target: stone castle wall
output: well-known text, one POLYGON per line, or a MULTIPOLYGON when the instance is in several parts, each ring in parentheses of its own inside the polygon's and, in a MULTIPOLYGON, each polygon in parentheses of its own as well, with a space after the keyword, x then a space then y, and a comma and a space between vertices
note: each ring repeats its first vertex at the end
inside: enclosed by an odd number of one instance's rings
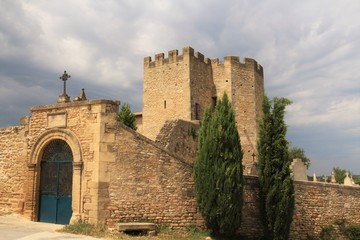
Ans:
POLYGON ((209 59, 204 59, 204 55, 198 52, 194 52, 193 48, 189 48, 190 52, 190 77, 189 75, 190 81, 191 105, 191 119, 184 119, 187 120, 202 120, 205 112, 206 107, 213 106, 213 99, 216 95, 216 91, 213 79, 211 64, 209 59))
POLYGON ((243 161, 244 165, 251 164, 257 160, 253 156, 256 152, 258 125, 258 121, 260 118, 261 107, 264 94, 264 87, 262 67, 253 59, 245 58, 244 63, 240 63, 238 58, 232 57, 227 60, 232 62, 233 69, 232 92, 232 105, 234 109, 236 117, 237 127, 239 132, 241 144, 244 154, 243 161))
POLYGON ((258 125, 258 120, 261 115, 261 109, 264 92, 263 69, 254 59, 245 58, 244 62, 240 62, 239 57, 229 56, 224 58, 224 60, 221 64, 218 59, 211 60, 190 47, 183 48, 183 54, 179 56, 177 50, 169 51, 168 58, 164 58, 164 53, 156 54, 153 62, 149 56, 144 59, 144 76, 142 126, 141 133, 153 140, 155 140, 165 122, 168 120, 180 119, 188 121, 195 120, 202 120, 206 107, 213 106, 223 95, 226 92, 235 110, 237 125, 244 153, 244 157, 243 161, 244 165, 252 164, 256 160, 253 156, 256 152, 256 148, 258 125))
POLYGON ((155 141, 155 139, 166 120, 184 119, 189 121, 191 118, 191 101, 189 85, 190 71, 189 73, 190 55, 190 49, 187 49, 180 57, 173 51, 169 51, 169 58, 164 59, 164 53, 155 55, 155 61, 151 61, 150 57, 145 58, 144 63, 143 101, 142 122, 142 130, 145 136, 146 136, 155 141))
POLYGON ((24 199, 24 185, 25 175, 27 167, 26 162, 26 137, 25 139, 26 130, 26 126, 19 126, 13 127, 0 128, 0 212, 14 212, 21 213, 23 209, 24 199))

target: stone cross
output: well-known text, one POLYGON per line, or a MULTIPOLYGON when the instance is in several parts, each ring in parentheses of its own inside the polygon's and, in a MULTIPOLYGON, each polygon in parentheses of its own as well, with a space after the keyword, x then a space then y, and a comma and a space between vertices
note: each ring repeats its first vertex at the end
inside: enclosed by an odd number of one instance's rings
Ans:
POLYGON ((63 103, 70 102, 70 97, 67 95, 66 90, 66 82, 71 76, 67 74, 67 73, 65 70, 62 76, 60 76, 60 78, 64 83, 63 94, 59 96, 58 101, 58 103, 63 103))
POLYGON ((63 96, 64 96, 68 95, 66 93, 66 82, 71 76, 67 74, 67 73, 65 70, 62 76, 60 76, 60 78, 64 83, 63 96))

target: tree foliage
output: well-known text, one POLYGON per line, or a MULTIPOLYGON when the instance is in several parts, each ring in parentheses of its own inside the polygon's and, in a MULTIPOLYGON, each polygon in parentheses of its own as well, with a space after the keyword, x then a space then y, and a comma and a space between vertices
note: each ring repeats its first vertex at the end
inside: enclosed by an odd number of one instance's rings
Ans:
POLYGON ((354 183, 360 185, 360 176, 357 176, 352 179, 354 179, 354 183))
POLYGON ((333 170, 335 177, 335 181, 340 184, 343 184, 344 182, 344 178, 345 180, 347 170, 343 169, 340 168, 340 167, 337 167, 333 168, 333 170))
POLYGON ((289 234, 294 208, 294 192, 293 181, 290 172, 289 166, 291 162, 288 153, 288 142, 285 137, 287 131, 287 127, 284 121, 285 109, 287 105, 291 103, 287 98, 274 98, 271 102, 265 95, 263 103, 263 111, 264 115, 260 125, 259 140, 258 144, 259 164, 260 197, 264 223, 266 231, 266 236, 270 239, 274 239, 278 240, 287 239, 289 234))
POLYGON ((311 161, 305 154, 305 153, 304 149, 296 147, 292 147, 290 148, 289 149, 289 157, 291 161, 296 158, 297 158, 301 159, 307 168, 308 169, 310 165, 311 161))
POLYGON ((238 230, 241 222, 241 214, 243 199, 243 178, 242 159, 243 155, 240 143, 240 140, 236 125, 234 112, 226 94, 223 97, 216 105, 214 113, 211 112, 211 108, 206 109, 204 118, 199 133, 198 151, 194 167, 194 176, 197 202, 201 213, 204 218, 206 226, 216 235, 223 235, 227 236, 232 235, 238 230))
POLYGON ((117 117, 117 121, 121 122, 125 125, 135 130, 137 129, 135 115, 131 111, 130 105, 128 103, 124 103, 121 107, 121 110, 117 117))

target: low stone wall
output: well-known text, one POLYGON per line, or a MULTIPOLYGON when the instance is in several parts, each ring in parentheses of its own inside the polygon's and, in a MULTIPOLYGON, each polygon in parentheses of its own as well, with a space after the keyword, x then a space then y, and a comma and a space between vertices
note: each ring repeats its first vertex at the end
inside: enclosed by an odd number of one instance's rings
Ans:
POLYGON ((24 194, 23 189, 25 180, 26 164, 26 144, 24 135, 25 133, 25 126, 20 126, 18 127, 12 127, 0 128, 0 212, 14 212, 21 213, 23 209, 24 199, 24 194))
MULTIPOLYGON (((360 224, 360 186, 347 186, 336 184, 318 182, 300 181, 294 181, 295 195, 295 208, 291 230, 289 239, 296 240, 306 240, 308 235, 319 237, 322 227, 333 224, 335 220, 344 219, 350 224, 360 224)), ((261 214, 259 208, 259 182, 257 177, 253 176, 244 176, 244 204, 242 225, 239 232, 246 236, 257 239, 263 235, 263 228, 261 220, 261 214)))
POLYGON ((318 237, 323 226, 334 224, 334 221, 340 219, 346 219, 349 224, 360 224, 360 186, 347 186, 336 184, 317 182, 299 181, 295 181, 295 199, 296 203, 293 221, 291 228, 291 239, 298 239, 305 240, 308 233, 318 237))

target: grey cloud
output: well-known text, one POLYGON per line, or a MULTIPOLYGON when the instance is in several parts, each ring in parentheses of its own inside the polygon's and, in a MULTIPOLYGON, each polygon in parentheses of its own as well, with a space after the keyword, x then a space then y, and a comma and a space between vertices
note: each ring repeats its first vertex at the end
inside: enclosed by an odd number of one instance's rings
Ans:
POLYGON ((255 58, 264 67, 266 91, 269 96, 289 97, 294 103, 288 110, 289 137, 294 144, 304 148, 313 157, 313 166, 318 170, 324 165, 345 165, 356 169, 354 155, 359 149, 358 129, 360 84, 357 70, 360 63, 359 47, 360 25, 357 20, 360 9, 360 2, 356 0, 345 1, 325 0, 286 1, 280 0, 252 1, 248 0, 210 1, 135 1, 131 0, 123 1, 55 1, 36 0, 32 1, 2 1, 0 12, 0 90, 4 95, 0 97, 0 126, 16 124, 20 116, 28 114, 28 108, 33 105, 41 105, 55 102, 62 89, 59 75, 66 69, 72 76, 68 86, 68 92, 73 97, 79 94, 80 88, 85 88, 88 98, 115 99, 130 103, 134 111, 141 111, 142 91, 143 57, 177 48, 181 51, 184 46, 190 45, 210 58, 232 55, 255 58), (336 143, 339 148, 335 150, 336 143))

